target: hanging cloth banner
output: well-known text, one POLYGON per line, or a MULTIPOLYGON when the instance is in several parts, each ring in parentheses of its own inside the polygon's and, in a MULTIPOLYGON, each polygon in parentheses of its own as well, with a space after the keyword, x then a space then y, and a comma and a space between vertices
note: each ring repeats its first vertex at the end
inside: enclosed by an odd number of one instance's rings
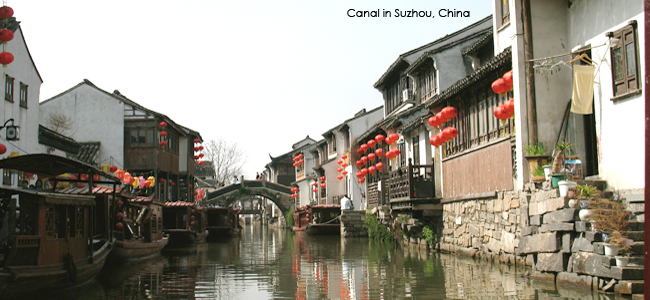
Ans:
POLYGON ((573 65, 573 87, 571 111, 572 113, 581 114, 593 114, 593 97, 594 89, 593 87, 595 71, 595 66, 579 65, 573 65))

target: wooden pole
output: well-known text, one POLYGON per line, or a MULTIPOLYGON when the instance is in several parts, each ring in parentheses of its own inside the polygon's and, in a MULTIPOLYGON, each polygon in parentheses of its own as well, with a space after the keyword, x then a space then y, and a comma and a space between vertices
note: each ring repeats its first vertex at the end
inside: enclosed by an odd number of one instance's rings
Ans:
POLYGON ((536 145, 538 141, 537 126, 536 103, 535 90, 534 73, 533 64, 529 60, 533 59, 533 49, 532 24, 530 6, 530 0, 522 0, 523 29, 524 31, 524 52, 526 63, 526 72, 527 100, 528 138, 528 145, 536 145))
MULTIPOLYGON (((650 103, 650 95, 646 89, 645 96, 645 186, 644 191, 645 207, 645 211, 650 211, 650 190, 647 189, 650 182, 650 154, 648 150, 650 149, 650 108, 648 104, 650 103)), ((650 296, 650 269, 650 243, 646 243, 644 246, 644 294, 646 297, 650 296)), ((644 1, 645 27, 645 41, 650 40, 650 24, 648 21, 650 17, 650 1, 644 1)), ((645 73, 645 81, 646 83, 650 82, 650 74, 648 74, 648 70, 650 70, 650 62, 647 57, 650 57, 650 49, 646 41, 645 46, 645 73)), ((644 241, 650 241, 650 222, 644 222, 644 241)), ((649 86, 646 84, 645 89, 649 86)))

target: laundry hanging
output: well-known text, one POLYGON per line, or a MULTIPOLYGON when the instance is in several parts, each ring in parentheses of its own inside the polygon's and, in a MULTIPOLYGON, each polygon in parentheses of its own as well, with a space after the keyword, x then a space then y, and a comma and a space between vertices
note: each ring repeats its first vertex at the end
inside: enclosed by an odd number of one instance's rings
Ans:
POLYGON ((581 114, 593 114, 593 87, 595 72, 595 67, 588 65, 573 65, 573 90, 571 110, 572 113, 581 114))

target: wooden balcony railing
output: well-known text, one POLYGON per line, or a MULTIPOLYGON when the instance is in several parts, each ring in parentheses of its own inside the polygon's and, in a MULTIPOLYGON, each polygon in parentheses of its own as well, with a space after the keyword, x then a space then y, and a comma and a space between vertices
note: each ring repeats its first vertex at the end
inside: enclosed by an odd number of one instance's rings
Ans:
POLYGON ((408 164, 408 165, 397 170, 390 172, 389 191, 390 203, 395 203, 416 200, 435 199, 435 190, 433 165, 412 165, 410 158, 408 164))

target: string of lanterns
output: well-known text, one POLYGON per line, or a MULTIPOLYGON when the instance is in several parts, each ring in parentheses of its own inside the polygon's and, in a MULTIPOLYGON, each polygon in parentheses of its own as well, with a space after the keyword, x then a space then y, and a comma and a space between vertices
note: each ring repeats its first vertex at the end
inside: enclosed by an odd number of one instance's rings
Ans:
POLYGON ((375 138, 370 140, 364 144, 361 145, 356 151, 357 154, 361 156, 355 163, 360 170, 356 173, 357 180, 359 184, 364 184, 367 175, 375 175, 378 171, 383 172, 385 165, 382 161, 382 157, 386 157, 388 159, 393 159, 400 155, 400 150, 396 148, 390 149, 390 146, 395 144, 400 138, 398 134, 392 133, 386 137, 381 134, 376 135, 375 138), (389 149, 387 152, 381 147, 384 142, 388 145, 389 149))
MULTIPOLYGON (((6 46, 7 42, 12 40, 14 37, 14 33, 10 29, 4 28, 0 30, 0 41, 2 41, 2 52, 0 52, 0 62, 3 66, 3 68, 6 68, 8 64, 13 63, 14 57, 12 53, 6 51, 6 46)), ((7 27, 8 19, 13 16, 14 12, 12 8, 5 5, 6 6, 0 7, 0 16, 3 20, 3 27, 7 27)))
POLYGON ((303 157, 305 156, 301 153, 297 154, 299 155, 294 156, 292 160, 294 161, 293 166, 295 167, 299 165, 304 163, 303 157))
POLYGON ((204 157, 204 154, 200 152, 204 150, 204 148, 201 144, 201 143, 200 139, 196 138, 192 141, 194 142, 194 147, 193 149, 195 153, 194 154, 193 158, 199 162, 196 163, 200 166, 202 166, 204 165, 204 161, 200 160, 201 159, 204 157))
MULTIPOLYGON (((428 119, 428 123, 435 128, 439 129, 447 122, 451 119, 457 116, 457 110, 451 106, 447 106, 433 116, 428 119)), ((444 145, 445 143, 458 136, 458 130, 454 127, 449 126, 443 129, 439 130, 437 134, 433 136, 429 139, 430 144, 436 147, 444 145)))
POLYGON ((298 193, 296 193, 300 190, 299 189, 298 187, 295 187, 290 190, 292 193, 290 197, 292 198, 296 198, 298 197, 298 193))
MULTIPOLYGON (((502 76, 503 77, 496 80, 492 83, 492 90, 496 93, 502 95, 512 90, 513 86, 513 71, 511 70, 507 72, 502 76)), ((514 106, 514 99, 508 99, 505 103, 494 108, 493 113, 496 118, 500 120, 502 124, 505 124, 507 119, 514 118, 515 111, 514 106)), ((505 127, 503 130, 503 135, 505 135, 505 127)))

